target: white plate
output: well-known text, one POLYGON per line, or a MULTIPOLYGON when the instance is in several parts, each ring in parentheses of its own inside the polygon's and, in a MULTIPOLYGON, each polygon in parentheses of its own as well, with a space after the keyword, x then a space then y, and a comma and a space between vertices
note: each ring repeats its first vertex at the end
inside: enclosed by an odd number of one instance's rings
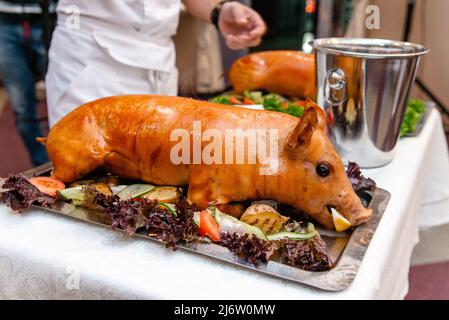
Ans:
POLYGON ((240 107, 249 109, 260 110, 264 110, 264 109, 263 105, 257 104, 253 105, 235 105, 233 106, 240 107))

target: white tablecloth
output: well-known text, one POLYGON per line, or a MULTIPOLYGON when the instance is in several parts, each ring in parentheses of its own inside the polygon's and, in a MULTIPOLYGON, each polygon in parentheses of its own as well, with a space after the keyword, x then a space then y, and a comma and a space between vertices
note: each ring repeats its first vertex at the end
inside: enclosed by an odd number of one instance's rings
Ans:
POLYGON ((41 210, 29 210, 24 215, 14 214, 4 206, 0 206, 0 298, 135 298, 226 299, 230 298, 279 299, 343 299, 399 299, 404 297, 408 288, 408 271, 412 249, 418 241, 419 220, 424 227, 449 222, 449 162, 439 112, 432 111, 426 126, 418 138, 401 139, 394 161, 387 166, 379 169, 365 170, 365 174, 374 178, 379 186, 393 193, 390 202, 369 247, 355 280, 349 288, 340 292, 327 292, 291 282, 278 279, 186 252, 173 252, 160 245, 143 240, 130 239, 118 232, 63 217, 41 210))

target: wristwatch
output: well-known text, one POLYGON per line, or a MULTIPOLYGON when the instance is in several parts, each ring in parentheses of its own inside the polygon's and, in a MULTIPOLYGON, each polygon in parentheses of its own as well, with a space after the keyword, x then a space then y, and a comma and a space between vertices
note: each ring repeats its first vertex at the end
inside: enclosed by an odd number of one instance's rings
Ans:
POLYGON ((218 3, 213 9, 211 12, 210 16, 210 20, 213 25, 218 29, 219 29, 219 18, 221 10, 224 4, 228 2, 232 2, 234 0, 225 0, 218 2, 218 3))

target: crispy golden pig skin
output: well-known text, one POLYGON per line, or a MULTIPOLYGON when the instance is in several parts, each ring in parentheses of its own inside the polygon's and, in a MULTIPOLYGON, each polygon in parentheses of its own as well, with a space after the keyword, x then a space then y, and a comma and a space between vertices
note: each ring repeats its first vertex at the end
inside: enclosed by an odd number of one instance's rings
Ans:
MULTIPOLYGON (((327 228, 333 228, 333 219, 326 206, 331 205, 338 209, 354 226, 369 219, 372 210, 364 208, 347 179, 342 161, 325 133, 325 118, 320 108, 308 100, 305 114, 300 118, 277 112, 252 110, 178 97, 169 97, 153 95, 128 95, 104 98, 82 105, 64 117, 51 129, 46 142, 46 148, 54 167, 53 176, 67 183, 77 180, 99 167, 105 167, 115 174, 124 178, 135 179, 158 185, 188 186, 188 200, 202 208, 212 204, 223 204, 250 199, 272 199, 292 206, 307 213, 327 228), (261 176, 260 169, 267 164, 216 164, 173 164, 170 155, 172 147, 179 143, 180 139, 169 139, 175 129, 186 129, 190 134, 190 143, 192 144, 193 121, 201 121, 201 131, 211 128, 218 130, 224 136, 225 129, 278 129, 278 151, 272 158, 278 164, 276 173, 261 176), (330 175, 322 178, 315 171, 318 163, 327 163, 330 169, 330 175)), ((202 141, 202 148, 208 145, 211 141, 202 141)), ((248 144, 244 143, 245 155, 248 150, 248 144)), ((223 141, 223 156, 225 145, 223 141)))
POLYGON ((298 51, 278 50, 280 51, 265 51, 251 54, 244 56, 236 61, 231 67, 229 73, 229 79, 235 91, 240 92, 247 90, 252 90, 263 89, 267 91, 297 97, 306 97, 315 98, 315 59, 313 54, 308 54, 298 51))

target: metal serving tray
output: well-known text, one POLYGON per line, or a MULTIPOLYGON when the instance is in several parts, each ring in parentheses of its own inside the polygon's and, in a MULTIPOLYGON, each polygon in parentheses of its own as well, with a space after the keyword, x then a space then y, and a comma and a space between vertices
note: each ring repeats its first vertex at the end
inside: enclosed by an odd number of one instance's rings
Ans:
MULTIPOLYGON (((276 277, 281 278, 331 291, 338 291, 343 290, 349 286, 355 277, 370 242, 384 212, 390 198, 390 193, 377 187, 373 192, 366 193, 362 200, 369 201, 369 207, 373 209, 372 217, 368 222, 361 225, 351 232, 341 233, 318 229, 327 246, 328 252, 335 265, 331 270, 323 272, 316 272, 306 271, 281 263, 273 261, 255 266, 239 258, 227 249, 216 244, 204 243, 178 243, 178 248, 227 262, 237 266, 247 268, 276 277)), ((47 210, 104 227, 110 227, 109 223, 106 218, 97 212, 74 206, 68 203, 61 202, 54 209, 43 208, 47 210)), ((33 176, 48 175, 52 168, 50 163, 23 172, 27 176, 33 176)), ((136 233, 134 237, 143 238, 165 245, 162 241, 152 238, 143 233, 136 233)), ((118 228, 116 232, 124 232, 118 228)))

